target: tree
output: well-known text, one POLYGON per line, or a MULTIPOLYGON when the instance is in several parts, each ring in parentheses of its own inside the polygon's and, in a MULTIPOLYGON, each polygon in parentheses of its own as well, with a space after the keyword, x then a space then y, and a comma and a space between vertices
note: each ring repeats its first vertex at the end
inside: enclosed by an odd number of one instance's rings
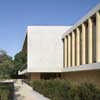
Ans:
POLYGON ((8 78, 17 78, 18 76, 18 72, 19 70, 23 70, 23 67, 25 69, 26 68, 27 60, 27 54, 25 52, 21 51, 15 55, 14 59, 13 61, 12 57, 9 56, 5 51, 1 50, 0 51, 0 79, 3 78, 3 79, 8 78))
POLYGON ((11 56, 10 58, 9 54, 8 56, 7 54, 4 50, 0 50, 0 79, 3 78, 3 79, 8 78, 10 78, 12 75, 12 71, 14 67, 13 61, 11 56))
POLYGON ((0 50, 0 63, 2 63, 6 61, 7 60, 12 61, 12 57, 11 57, 8 55, 7 54, 4 50, 0 50))
POLYGON ((15 55, 14 60, 15 70, 15 72, 18 76, 18 72, 27 62, 27 53, 23 51, 21 51, 15 55))

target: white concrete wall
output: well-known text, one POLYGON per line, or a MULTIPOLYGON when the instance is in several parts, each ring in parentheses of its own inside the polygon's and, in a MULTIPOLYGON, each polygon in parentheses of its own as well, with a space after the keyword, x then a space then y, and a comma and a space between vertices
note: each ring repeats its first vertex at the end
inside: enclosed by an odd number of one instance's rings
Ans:
POLYGON ((28 47, 28 67, 27 71, 30 72, 60 72, 63 67, 63 43, 61 39, 62 38, 62 34, 64 34, 64 32, 68 30, 69 27, 67 26, 28 26, 27 32, 28 44, 27 43, 28 47))

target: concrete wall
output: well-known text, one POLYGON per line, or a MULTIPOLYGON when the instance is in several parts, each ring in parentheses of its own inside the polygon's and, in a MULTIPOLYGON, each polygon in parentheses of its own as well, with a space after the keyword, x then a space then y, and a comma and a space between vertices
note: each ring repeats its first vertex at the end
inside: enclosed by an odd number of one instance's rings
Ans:
POLYGON ((96 85, 100 86, 100 70, 96 71, 97 70, 91 71, 93 70, 89 71, 84 71, 74 72, 70 72, 64 73, 62 74, 62 78, 74 81, 75 82, 79 82, 79 83, 83 82, 87 82, 96 84, 96 85))
POLYGON ((28 52, 27 50, 28 56, 28 68, 27 70, 29 73, 34 72, 32 73, 37 72, 60 72, 63 67, 63 43, 61 37, 63 33, 67 30, 68 30, 69 27, 67 26, 29 26, 27 30, 27 34, 28 42, 27 41, 28 48, 28 52))

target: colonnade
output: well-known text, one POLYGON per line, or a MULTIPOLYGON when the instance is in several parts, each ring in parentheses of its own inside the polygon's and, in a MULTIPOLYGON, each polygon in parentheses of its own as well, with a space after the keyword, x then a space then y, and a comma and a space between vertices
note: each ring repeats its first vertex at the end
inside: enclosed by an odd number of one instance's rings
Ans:
POLYGON ((64 67, 79 66, 83 64, 89 64, 93 63, 100 62, 100 13, 98 10, 95 15, 91 16, 85 21, 81 24, 76 27, 69 33, 65 36, 63 40, 64 46, 64 67))

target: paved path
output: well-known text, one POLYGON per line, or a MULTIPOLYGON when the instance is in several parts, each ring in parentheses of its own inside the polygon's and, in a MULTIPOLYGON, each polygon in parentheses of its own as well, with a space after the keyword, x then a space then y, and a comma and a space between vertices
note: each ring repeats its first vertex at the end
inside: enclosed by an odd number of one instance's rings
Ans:
POLYGON ((21 80, 17 80, 14 84, 15 88, 15 100, 51 100, 47 98, 35 91, 28 85, 25 83, 22 84, 21 80))

